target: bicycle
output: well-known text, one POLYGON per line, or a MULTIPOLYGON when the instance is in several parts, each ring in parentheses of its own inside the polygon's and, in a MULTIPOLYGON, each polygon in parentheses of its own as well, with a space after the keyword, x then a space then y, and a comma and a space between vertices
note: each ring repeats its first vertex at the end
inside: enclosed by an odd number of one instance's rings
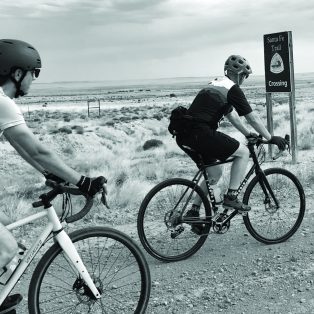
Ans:
MULTIPOLYGON (((44 210, 17 221, 7 226, 10 231, 45 217, 48 218, 47 223, 30 248, 26 250, 24 256, 0 293, 0 305, 3 302, 39 251, 52 238, 54 242, 39 260, 31 279, 28 294, 28 308, 30 314, 63 313, 144 313, 149 301, 151 284, 149 267, 141 250, 133 240, 120 231, 107 227, 90 227, 74 231, 68 235, 64 229, 65 225, 81 219, 89 212, 93 205, 93 198, 85 197, 79 201, 83 207, 78 213, 72 214, 70 195, 82 195, 79 189, 49 182, 53 189, 40 196, 40 201, 34 202, 33 207, 44 206, 44 210), (56 211, 51 202, 59 194, 63 194, 63 212, 61 218, 58 218, 56 211)), ((107 203, 103 192, 102 198, 103 204, 107 203)))
MULTIPOLYGON (((198 165, 199 169, 192 180, 177 178, 168 179, 160 183, 150 190, 142 202, 138 213, 137 226, 139 238, 145 250, 156 259, 169 262, 183 260, 193 255, 201 248, 210 232, 211 227, 214 233, 222 234, 228 231, 230 227, 230 222, 238 213, 237 209, 230 212, 228 209, 221 210, 217 203, 205 168, 231 162, 235 159, 231 157, 223 161, 218 161, 205 165, 200 155, 198 155, 199 161, 198 165), (201 198, 200 217, 186 217, 186 213, 192 206, 193 199, 196 194, 201 198), (198 184, 203 176, 205 180, 209 199, 198 184), (203 228, 202 234, 198 235, 191 230, 194 223, 203 228)), ((248 147, 253 163, 237 191, 238 196, 254 172, 255 175, 247 186, 243 196, 243 203, 251 206, 251 210, 247 215, 243 214, 244 223, 249 233, 257 240, 266 244, 274 244, 284 242, 296 232, 302 222, 305 211, 305 196, 303 188, 297 177, 287 170, 280 168, 270 168, 263 171, 260 165, 265 161, 265 149, 263 144, 269 144, 267 140, 263 140, 259 137, 248 141, 248 147)), ((184 146, 184 149, 192 149, 184 146)))

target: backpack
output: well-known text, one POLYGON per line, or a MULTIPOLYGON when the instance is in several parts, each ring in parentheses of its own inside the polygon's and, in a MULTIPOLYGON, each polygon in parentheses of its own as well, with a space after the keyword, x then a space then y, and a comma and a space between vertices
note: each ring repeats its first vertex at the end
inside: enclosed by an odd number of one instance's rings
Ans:
POLYGON ((188 113, 188 109, 182 106, 179 106, 174 109, 171 112, 170 118, 170 122, 168 127, 168 131, 173 135, 173 137, 179 134, 181 135, 184 134, 188 134, 190 130, 198 119, 195 118, 189 114, 188 113))

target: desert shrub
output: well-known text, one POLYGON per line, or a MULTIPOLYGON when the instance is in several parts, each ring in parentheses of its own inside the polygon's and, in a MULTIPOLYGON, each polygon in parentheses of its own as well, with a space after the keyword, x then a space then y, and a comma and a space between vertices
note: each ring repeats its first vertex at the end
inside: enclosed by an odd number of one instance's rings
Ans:
POLYGON ((58 131, 62 133, 71 134, 72 132, 71 128, 67 126, 64 126, 58 129, 58 131))
POLYGON ((163 142, 159 140, 155 139, 150 139, 152 140, 147 140, 143 145, 143 150, 146 150, 162 146, 163 144, 163 142))
POLYGON ((84 128, 80 126, 79 125, 76 129, 77 134, 84 134, 84 128))
POLYGON ((50 134, 56 134, 60 131, 56 128, 51 128, 49 131, 50 134))
POLYGON ((70 116, 66 115, 67 116, 63 116, 63 121, 66 122, 70 122, 71 120, 70 116))
POLYGON ((119 173, 118 173, 117 177, 115 179, 115 185, 119 187, 120 187, 125 183, 128 178, 128 173, 127 175, 126 171, 123 170, 119 173))
POLYGON ((84 128, 81 126, 75 125, 71 127, 71 129, 76 131, 77 134, 84 134, 84 128))
POLYGON ((159 121, 163 118, 163 114, 159 113, 157 113, 153 115, 153 118, 159 121))
POLYGON ((308 150, 312 149, 313 145, 314 137, 312 134, 302 134, 299 138, 298 143, 299 149, 302 150, 308 150))
POLYGON ((73 148, 69 146, 65 147, 62 149, 63 154, 64 153, 67 154, 72 155, 74 152, 73 148))
POLYGON ((309 172, 311 173, 308 173, 306 178, 309 185, 309 186, 313 186, 314 184, 314 173, 313 169, 309 172))
POLYGON ((132 220, 136 219, 138 209, 141 201, 145 195, 149 190, 152 186, 147 183, 147 182, 135 179, 133 180, 127 180, 124 185, 120 188, 118 188, 114 191, 113 191, 112 195, 109 200, 109 206, 114 202, 116 207, 121 208, 128 208, 131 216, 133 216, 132 220))

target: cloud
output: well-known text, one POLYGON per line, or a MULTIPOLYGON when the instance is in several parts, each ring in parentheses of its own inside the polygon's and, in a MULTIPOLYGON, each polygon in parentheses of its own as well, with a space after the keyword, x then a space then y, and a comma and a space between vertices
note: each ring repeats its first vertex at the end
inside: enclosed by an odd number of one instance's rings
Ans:
POLYGON ((257 1, 241 0, 76 0, 15 0, 13 5, 9 0, 1 0, 0 5, 0 27, 6 30, 6 38, 19 38, 30 42, 42 52, 44 64, 50 76, 56 77, 60 74, 69 78, 83 76, 85 71, 98 76, 118 77, 122 72, 129 76, 148 75, 148 68, 152 77, 164 73, 176 75, 190 72, 203 74, 210 69, 215 72, 221 71, 220 63, 231 53, 236 52, 244 55, 253 62, 258 73, 263 73, 263 34, 289 30, 293 31, 296 63, 296 70, 306 68, 304 59, 305 51, 312 51, 314 5, 310 1, 300 0, 257 1))

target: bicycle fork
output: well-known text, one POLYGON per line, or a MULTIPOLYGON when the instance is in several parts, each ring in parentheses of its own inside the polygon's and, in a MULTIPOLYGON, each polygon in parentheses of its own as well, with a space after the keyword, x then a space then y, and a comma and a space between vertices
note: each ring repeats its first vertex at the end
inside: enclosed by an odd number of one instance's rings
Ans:
POLYGON ((59 220, 57 215, 54 209, 50 210, 52 206, 48 210, 48 215, 49 219, 53 224, 53 231, 55 234, 54 238, 57 241, 71 263, 74 269, 78 272, 79 276, 83 279, 95 298, 95 299, 99 299, 101 296, 93 281, 84 264, 68 234, 64 231, 63 227, 59 220))

